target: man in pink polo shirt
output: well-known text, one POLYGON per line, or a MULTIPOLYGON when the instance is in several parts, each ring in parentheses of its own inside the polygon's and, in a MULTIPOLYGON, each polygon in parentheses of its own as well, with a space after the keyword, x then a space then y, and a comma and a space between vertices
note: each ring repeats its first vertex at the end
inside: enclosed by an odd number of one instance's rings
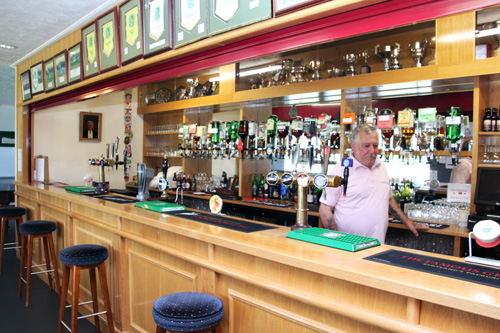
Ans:
MULTIPOLYGON (((346 197, 343 196, 343 186, 335 188, 328 187, 323 193, 319 210, 320 217, 325 228, 370 237, 377 238, 381 243, 385 243, 385 238, 388 225, 388 214, 390 209, 392 215, 398 218, 418 237, 418 230, 428 229, 428 226, 417 224, 410 220, 402 211, 393 198, 388 175, 384 163, 377 159, 378 151, 378 136, 375 126, 364 124, 356 127, 352 133, 350 143, 353 153, 353 167, 350 169, 346 197)), ((343 169, 342 165, 337 165, 330 174, 334 175, 343 176, 343 169)))

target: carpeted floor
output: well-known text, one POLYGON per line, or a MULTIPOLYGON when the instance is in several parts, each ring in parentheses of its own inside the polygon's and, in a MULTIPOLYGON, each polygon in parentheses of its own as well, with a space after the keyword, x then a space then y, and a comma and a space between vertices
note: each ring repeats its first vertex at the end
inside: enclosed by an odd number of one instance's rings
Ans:
MULTIPOLYGON (((31 281, 31 288, 30 303, 29 307, 25 307, 25 286, 23 286, 22 297, 18 296, 19 261, 15 254, 16 250, 5 250, 4 253, 3 269, 0 278, 0 332, 5 333, 22 333, 26 332, 49 333, 57 332, 59 304, 60 299, 57 292, 49 289, 48 285, 43 282, 37 275, 33 275, 31 281)), ((95 332, 95 327, 86 319, 78 320, 78 333, 95 332)), ((6 235, 5 243, 14 241, 15 237, 13 221, 9 221, 9 225, 6 235)), ((65 321, 70 327, 70 309, 66 309, 66 316, 65 321)), ((65 328, 62 332, 68 332, 65 328)))

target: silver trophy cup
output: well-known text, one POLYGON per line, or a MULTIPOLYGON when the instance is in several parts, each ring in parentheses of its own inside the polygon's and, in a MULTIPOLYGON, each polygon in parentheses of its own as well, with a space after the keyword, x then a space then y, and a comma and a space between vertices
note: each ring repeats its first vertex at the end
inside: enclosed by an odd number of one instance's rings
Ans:
POLYGON ((409 45, 410 50, 413 58, 415 62, 413 66, 411 67, 421 67, 423 66, 422 61, 425 55, 425 51, 428 43, 426 39, 423 41, 419 41, 411 42, 409 45))

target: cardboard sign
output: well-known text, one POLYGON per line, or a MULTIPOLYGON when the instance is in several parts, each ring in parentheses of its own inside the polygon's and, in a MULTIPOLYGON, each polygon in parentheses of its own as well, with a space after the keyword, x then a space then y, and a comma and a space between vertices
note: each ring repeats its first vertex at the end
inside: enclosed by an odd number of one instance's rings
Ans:
POLYGON ((341 124, 354 124, 356 115, 355 113, 347 113, 343 115, 342 114, 341 124))
POLYGON ((450 202, 457 202, 470 203, 471 197, 471 185, 469 184, 465 184, 450 183, 448 184, 447 197, 447 201, 450 202))
POLYGON ((413 127, 414 123, 414 118, 412 110, 408 109, 406 109, 398 112, 398 127, 413 127))
POLYGON ((391 129, 393 126, 393 119, 394 115, 390 114, 388 115, 378 115, 377 118, 377 128, 380 129, 391 129))

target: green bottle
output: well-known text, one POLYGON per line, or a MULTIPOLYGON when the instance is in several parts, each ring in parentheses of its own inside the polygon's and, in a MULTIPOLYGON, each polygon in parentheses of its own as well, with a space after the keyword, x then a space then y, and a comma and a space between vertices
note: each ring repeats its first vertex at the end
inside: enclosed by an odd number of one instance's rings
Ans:
POLYGON ((401 195, 401 191, 400 193, 398 184, 395 184, 393 192, 393 197, 397 204, 398 203, 400 202, 401 195))
POLYGON ((446 122, 446 138, 449 142, 453 144, 457 143, 460 139, 461 135, 461 107, 447 107, 446 122))
POLYGON ((217 121, 213 121, 212 124, 211 132, 212 132, 211 138, 211 142, 214 144, 219 144, 220 140, 220 123, 217 121))
POLYGON ((252 197, 258 197, 258 194, 259 182, 257 174, 255 174, 254 177, 252 184, 252 197))

